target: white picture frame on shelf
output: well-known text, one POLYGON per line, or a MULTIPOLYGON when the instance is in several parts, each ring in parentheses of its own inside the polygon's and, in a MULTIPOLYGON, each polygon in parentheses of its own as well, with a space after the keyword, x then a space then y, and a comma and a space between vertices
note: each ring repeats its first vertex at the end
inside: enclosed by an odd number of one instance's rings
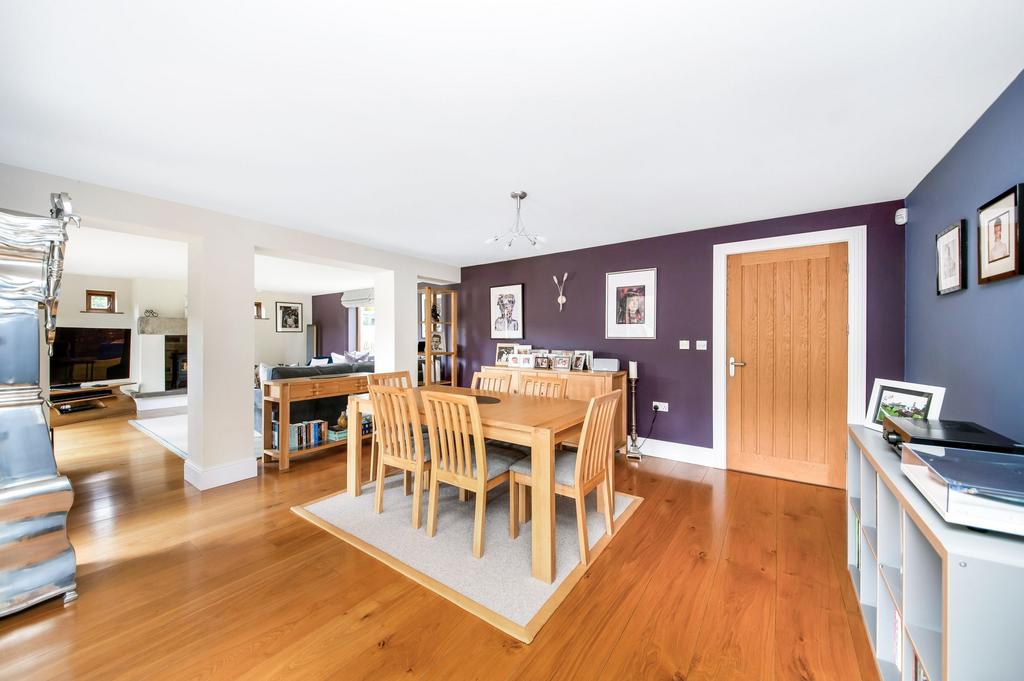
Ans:
POLYGON ((606 323, 605 339, 656 339, 657 305, 657 268, 606 273, 605 315, 606 323))
POLYGON ((887 379, 876 378, 873 387, 863 425, 881 432, 884 414, 922 419, 939 419, 945 392, 944 387, 919 384, 887 379))

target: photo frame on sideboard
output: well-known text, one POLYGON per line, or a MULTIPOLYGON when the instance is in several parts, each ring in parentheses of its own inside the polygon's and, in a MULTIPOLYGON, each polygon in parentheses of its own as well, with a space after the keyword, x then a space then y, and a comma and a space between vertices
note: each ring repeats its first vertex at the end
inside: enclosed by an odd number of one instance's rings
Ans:
POLYGON ((876 378, 863 425, 881 432, 884 416, 893 416, 918 419, 936 419, 940 417, 945 391, 944 387, 919 384, 887 379, 876 378))

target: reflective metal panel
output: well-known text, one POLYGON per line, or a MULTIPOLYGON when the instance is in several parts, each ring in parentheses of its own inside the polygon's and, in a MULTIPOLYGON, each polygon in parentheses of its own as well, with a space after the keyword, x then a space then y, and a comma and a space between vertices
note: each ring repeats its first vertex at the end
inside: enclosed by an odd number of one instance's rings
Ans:
POLYGON ((66 603, 76 598, 76 567, 74 551, 67 537, 67 515, 74 497, 69 480, 58 473, 51 445, 39 383, 40 342, 52 343, 68 222, 78 224, 78 218, 71 214, 70 198, 65 194, 52 194, 50 218, 0 211, 0 617, 64 593, 66 603), (40 339, 39 312, 41 306, 45 315, 44 338, 40 339))

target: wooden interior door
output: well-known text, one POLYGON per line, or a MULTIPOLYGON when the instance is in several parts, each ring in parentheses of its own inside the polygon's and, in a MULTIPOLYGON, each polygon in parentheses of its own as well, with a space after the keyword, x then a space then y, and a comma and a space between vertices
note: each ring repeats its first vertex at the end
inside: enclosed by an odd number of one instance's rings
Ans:
POLYGON ((840 488, 845 486, 845 430, 847 418, 848 252, 846 243, 833 244, 731 255, 727 261, 727 464, 730 469, 840 488))

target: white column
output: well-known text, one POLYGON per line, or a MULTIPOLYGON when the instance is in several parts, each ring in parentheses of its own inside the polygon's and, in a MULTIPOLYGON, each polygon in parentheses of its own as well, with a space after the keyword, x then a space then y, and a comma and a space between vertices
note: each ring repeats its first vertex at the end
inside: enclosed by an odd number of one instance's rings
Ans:
POLYGON ((408 371, 415 379, 417 367, 417 277, 413 272, 389 271, 374 274, 374 295, 376 334, 375 371, 408 371))
POLYGON ((257 476, 257 460, 254 454, 253 417, 254 402, 253 393, 254 333, 253 305, 254 285, 254 245, 236 232, 232 234, 213 233, 189 244, 188 311, 188 379, 189 457, 185 464, 185 481, 202 490, 257 476))

